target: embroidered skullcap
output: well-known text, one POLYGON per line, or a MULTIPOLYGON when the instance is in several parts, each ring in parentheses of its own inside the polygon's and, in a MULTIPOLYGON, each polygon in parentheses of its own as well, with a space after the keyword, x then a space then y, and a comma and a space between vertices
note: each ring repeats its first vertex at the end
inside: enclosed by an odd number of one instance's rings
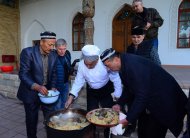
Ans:
POLYGON ((99 58, 99 54, 100 50, 96 45, 85 45, 82 49, 82 56, 84 60, 93 61, 97 60, 99 58))
POLYGON ((113 55, 115 54, 115 50, 112 48, 108 48, 110 49, 106 49, 100 56, 100 60, 101 58, 102 62, 104 62, 108 59, 113 55))
POLYGON ((40 32, 41 39, 56 39, 56 34, 54 32, 46 31, 41 33, 40 32))
POLYGON ((141 27, 139 26, 137 26, 131 29, 131 35, 144 35, 145 34, 145 30, 141 27))

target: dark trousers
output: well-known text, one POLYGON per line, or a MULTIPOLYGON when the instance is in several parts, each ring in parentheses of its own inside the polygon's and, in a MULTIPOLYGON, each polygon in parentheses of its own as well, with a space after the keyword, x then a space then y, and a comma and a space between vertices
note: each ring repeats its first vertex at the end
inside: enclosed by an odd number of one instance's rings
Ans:
POLYGON ((40 108, 39 104, 35 103, 29 103, 31 104, 25 103, 24 104, 25 114, 26 118, 25 116, 26 121, 25 119, 26 124, 27 136, 29 138, 37 138, 36 133, 37 135, 37 130, 38 116, 39 106, 40 108))
POLYGON ((187 128, 188 138, 190 138, 190 115, 188 115, 187 120, 187 128))
POLYGON ((190 91, 189 89, 189 94, 187 108, 187 131, 189 138, 190 138, 190 91))
POLYGON ((190 138, 190 91, 189 89, 189 94, 187 106, 186 105, 187 111, 187 117, 186 130, 184 134, 183 133, 183 138, 190 138))
POLYGON ((93 89, 88 86, 90 85, 87 85, 87 110, 90 111, 94 109, 100 108, 98 107, 101 106, 103 108, 111 108, 113 105, 113 99, 111 95, 112 92, 114 91, 113 84, 110 80, 105 86, 99 89, 93 89))
MULTIPOLYGON (((91 86, 87 85, 87 110, 90 111, 94 109, 100 108, 98 107, 101 106, 103 108, 110 108, 112 107, 114 103, 113 104, 113 99, 111 95, 112 92, 114 92, 113 84, 110 80, 105 86, 99 89, 93 89, 89 87, 91 86)), ((109 138, 109 128, 106 128, 104 131, 104 136, 105 138, 109 138)))
POLYGON ((45 119, 47 115, 53 111, 52 105, 47 105, 39 103, 41 102, 37 102, 35 103, 24 103, 25 114, 26 118, 25 116, 26 121, 25 119, 26 124, 27 136, 29 138, 37 138, 37 129, 38 117, 38 113, 40 108, 40 106, 43 112, 44 117, 45 119))
POLYGON ((140 116, 138 120, 138 138, 165 138, 167 132, 167 128, 158 122, 151 114, 152 113, 148 114, 147 114, 145 110, 140 116))

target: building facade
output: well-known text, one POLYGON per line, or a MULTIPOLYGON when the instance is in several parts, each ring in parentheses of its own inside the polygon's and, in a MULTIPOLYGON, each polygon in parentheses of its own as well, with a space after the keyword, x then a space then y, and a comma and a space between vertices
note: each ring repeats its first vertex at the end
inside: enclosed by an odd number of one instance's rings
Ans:
MULTIPOLYGON (((78 13, 82 13, 82 0, 25 0, 20 0, 20 17, 21 39, 21 49, 27 47, 32 46, 35 40, 39 40, 40 36, 40 32, 47 30, 53 31, 57 34, 57 38, 64 38, 68 43, 68 48, 72 55, 72 60, 80 58, 81 54, 81 50, 73 50, 73 21, 75 17, 78 13)), ((178 13, 179 7, 182 1, 180 0, 158 0, 143 0, 144 7, 151 7, 156 8, 164 20, 164 24, 159 29, 159 55, 163 65, 190 65, 190 48, 177 48, 178 42, 178 13)), ((94 36, 93 40, 95 45, 96 45, 103 51, 107 48, 112 47, 113 41, 113 21, 116 16, 126 5, 129 6, 132 4, 132 0, 95 0, 95 13, 93 18, 94 24, 94 36)))

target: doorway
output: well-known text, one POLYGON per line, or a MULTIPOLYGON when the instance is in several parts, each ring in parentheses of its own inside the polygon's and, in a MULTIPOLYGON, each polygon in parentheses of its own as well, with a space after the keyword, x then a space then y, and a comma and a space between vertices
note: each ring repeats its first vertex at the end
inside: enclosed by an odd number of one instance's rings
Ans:
POLYGON ((126 52, 127 48, 131 43, 131 17, 133 13, 131 5, 125 4, 123 7, 115 16, 112 23, 112 48, 119 52, 126 52))

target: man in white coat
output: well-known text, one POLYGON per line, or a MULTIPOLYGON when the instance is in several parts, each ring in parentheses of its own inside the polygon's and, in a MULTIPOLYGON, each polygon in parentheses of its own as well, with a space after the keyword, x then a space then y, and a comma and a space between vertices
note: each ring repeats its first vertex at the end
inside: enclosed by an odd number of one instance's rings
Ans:
MULTIPOLYGON (((114 102, 113 103, 113 98, 118 99, 121 95, 122 91, 121 80, 119 76, 118 72, 114 72, 107 69, 100 59, 99 56, 100 49, 97 46, 93 45, 85 45, 82 49, 82 58, 83 58, 79 63, 77 74, 69 95, 68 99, 65 106, 67 108, 69 107, 74 99, 77 98, 79 92, 85 83, 86 81, 87 85, 86 87, 87 91, 87 111, 90 111, 94 109, 99 108, 99 104, 102 108, 110 108, 113 106, 114 102), (113 96, 112 98, 112 94, 113 92, 113 96)), ((109 128, 104 131, 105 138, 109 138, 109 128)))

